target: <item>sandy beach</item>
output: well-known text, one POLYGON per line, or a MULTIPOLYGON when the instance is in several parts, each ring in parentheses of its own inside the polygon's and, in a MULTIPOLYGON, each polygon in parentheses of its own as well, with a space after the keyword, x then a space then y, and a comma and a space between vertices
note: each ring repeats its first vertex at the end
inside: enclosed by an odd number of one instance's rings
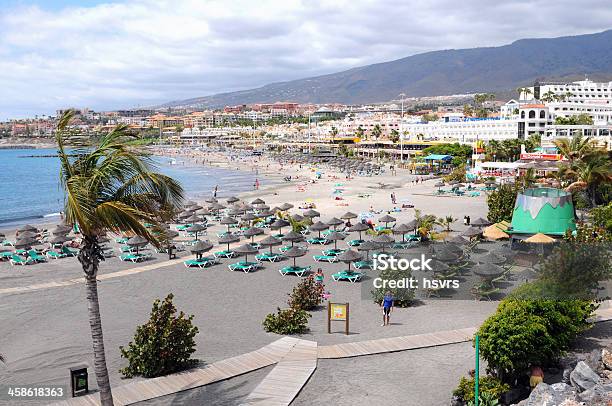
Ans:
MULTIPOLYGON (((233 260, 223 260, 222 264, 204 269, 186 269, 181 260, 193 255, 187 252, 179 253, 182 259, 169 261, 165 255, 150 251, 155 259, 139 264, 121 262, 116 256, 101 263, 99 293, 108 365, 113 386, 125 384, 118 371, 125 364, 119 354, 119 346, 129 343, 137 325, 146 321, 153 301, 173 292, 177 308, 195 316, 194 322, 199 328, 195 357, 205 364, 257 349, 280 337, 263 330, 261 324, 266 314, 286 305, 287 295, 299 280, 295 277, 279 275, 278 270, 284 263, 265 263, 264 268, 249 274, 228 271, 227 265, 233 260)), ((93 360, 82 271, 76 258, 66 258, 31 266, 12 266, 7 262, 0 262, 0 324, 4 328, 0 340, 0 349, 7 359, 7 366, 0 366, 0 385, 68 384, 68 367, 82 363, 93 365, 93 360)), ((295 405, 352 404, 360 398, 364 404, 401 404, 440 405, 441 400, 448 399, 459 378, 473 364, 473 350, 469 344, 458 344, 445 347, 345 360, 323 360, 310 382, 296 400, 295 405), (332 388, 337 386, 352 393, 339 382, 349 375, 359 389, 340 403, 334 401, 332 388), (434 375, 437 379, 434 385, 429 378, 434 375)), ((270 186, 244 193, 238 196, 248 202, 257 196, 271 206, 287 202, 297 206, 290 212, 301 213, 298 207, 306 201, 314 203, 324 222, 347 211, 361 213, 373 207, 384 212, 393 209, 389 193, 394 192, 399 203, 409 202, 422 211, 439 217, 451 214, 461 220, 465 214, 474 218, 486 215, 485 197, 432 197, 434 179, 414 184, 410 175, 398 170, 397 174, 346 179, 325 168, 323 178, 312 183, 313 171, 309 168, 274 163, 264 158, 251 162, 242 162, 242 169, 258 171, 258 175, 279 181, 270 186), (332 192, 341 183, 343 200, 335 200, 332 192), (288 182, 279 180, 288 175, 299 179, 288 182)), ((297 260, 300 265, 311 264, 324 269, 326 288, 335 302, 351 302, 351 335, 326 333, 326 313, 323 309, 313 312, 309 323, 310 331, 300 338, 317 341, 321 345, 414 334, 477 326, 496 309, 497 302, 466 300, 424 300, 418 306, 395 310, 390 327, 381 328, 380 308, 370 300, 362 299, 362 287, 358 284, 332 281, 329 275, 347 267, 343 264, 314 263, 311 256, 321 252, 321 246, 310 246, 308 255, 297 260)), ((188 398, 227 390, 236 397, 219 396, 206 404, 238 404, 233 401, 244 396, 266 375, 263 370, 181 395, 188 398)), ((401 223, 414 219, 414 209, 404 209, 392 215, 401 223)), ((214 224, 205 237, 216 243, 216 233, 224 230, 225 226, 214 224)), ((454 231, 465 230, 460 220, 451 226, 454 231)), ((95 387, 95 379, 90 368, 90 387, 95 387)), ((119 245, 113 242, 114 252, 119 253, 119 245)), ((7 230, 7 238, 13 239, 12 230, 7 230)), ((160 399, 145 403, 164 404, 160 399)))

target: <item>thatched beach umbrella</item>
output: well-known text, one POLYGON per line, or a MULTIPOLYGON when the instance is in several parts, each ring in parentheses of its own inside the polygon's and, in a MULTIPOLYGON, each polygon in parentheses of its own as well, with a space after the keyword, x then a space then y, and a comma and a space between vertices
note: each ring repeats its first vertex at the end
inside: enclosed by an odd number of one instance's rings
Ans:
POLYGON ((294 205, 289 203, 284 203, 280 205, 279 208, 281 211, 285 211, 289 210, 294 207, 294 205))
POLYGON ((194 214, 184 220, 185 221, 191 223, 195 223, 200 222, 202 221, 201 217, 194 214))
POLYGON ((524 241, 528 243, 543 244, 547 244, 554 243, 556 240, 553 238, 546 235, 542 233, 537 233, 526 239, 524 241))
POLYGON ((389 215, 384 215, 378 219, 379 221, 385 223, 385 228, 388 228, 388 223, 395 222, 396 220, 397 219, 389 215))
POLYGON ((245 210, 238 207, 233 207, 226 213, 230 216, 239 216, 244 214, 245 212, 245 210))
POLYGON ((481 257, 476 260, 480 263, 484 263, 501 264, 505 262, 506 262, 506 257, 505 257, 493 252, 490 252, 485 255, 481 257))
POLYGON ((48 242, 53 245, 59 244, 62 244, 66 242, 71 240, 72 238, 65 235, 56 235, 48 242))
POLYGON ((207 228, 206 226, 199 224, 194 224, 186 229, 186 231, 190 232, 195 234, 195 239, 198 240, 198 233, 206 230, 207 228))
POLYGON ((294 232, 296 231, 291 230, 280 239, 282 240, 291 242, 292 247, 293 247, 295 242, 299 242, 304 240, 304 236, 300 233, 294 232))
POLYGON ((141 236, 137 235, 129 239, 126 243, 128 246, 135 247, 136 249, 136 253, 138 254, 139 247, 140 248, 142 248, 148 244, 149 242, 148 240, 141 236))
POLYGON ((342 219, 348 220, 353 219, 358 217, 358 215, 354 213, 350 212, 347 212, 340 217, 342 219))
POLYGON ((357 249, 360 251, 365 251, 366 253, 366 259, 369 259, 369 251, 371 251, 380 248, 380 245, 372 241, 364 241, 357 249))
POLYGON ((207 241, 199 241, 189 249, 191 252, 196 254, 196 259, 200 258, 204 252, 210 251, 213 247, 213 244, 207 241))
POLYGON ((227 197, 226 201, 228 204, 232 204, 238 202, 240 199, 234 196, 232 196, 228 198, 227 197))
POLYGON ((468 241, 464 238, 460 236, 457 235, 446 239, 445 242, 454 244, 459 245, 467 245, 468 243, 468 241))
POLYGON ((297 267, 296 262, 296 258, 304 256, 306 254, 307 250, 294 246, 291 247, 291 248, 283 253, 286 257, 293 258, 293 263, 294 263, 293 267, 295 268, 297 267))
POLYGON ((496 225, 492 225, 488 227, 486 227, 483 231, 483 236, 488 239, 491 240, 496 240, 509 238, 509 235, 503 231, 496 225))
POLYGON ((237 224, 238 222, 237 220, 231 217, 224 217, 220 220, 220 224, 228 226, 227 227, 227 231, 229 234, 230 230, 230 226, 233 225, 237 224))
POLYGON ((248 238, 251 238, 251 244, 254 244, 254 236, 258 235, 263 234, 263 230, 260 228, 254 227, 252 227, 243 232, 243 235, 248 238))
POLYGON ((264 218, 268 217, 276 215, 274 214, 276 213, 268 209, 257 212, 260 218, 264 218))
POLYGON ((505 269, 497 265, 490 263, 482 263, 477 265, 472 268, 472 272, 477 275, 485 279, 492 279, 497 277, 501 275, 505 272, 505 269))
POLYGON ((480 217, 470 222, 471 225, 477 227, 483 227, 491 225, 491 222, 481 217, 480 217))
POLYGON ((402 235, 402 242, 405 242, 405 234, 411 233, 410 232, 414 229, 412 228, 406 224, 399 224, 401 225, 397 226, 392 230, 393 234, 400 235, 402 235))
POLYGON ((458 260, 459 259, 459 255, 447 250, 444 250, 437 252, 434 254, 434 258, 440 261, 447 262, 454 262, 458 260))
POLYGON ((350 249, 337 256, 337 260, 342 262, 348 264, 348 267, 347 272, 350 273, 352 272, 351 267, 351 263, 356 262, 354 261, 359 261, 364 257, 360 253, 351 249, 350 249))
POLYGON ((461 256, 464 254, 463 249, 459 246, 452 243, 445 243, 443 244, 434 244, 433 249, 434 253, 440 253, 445 251, 450 252, 456 255, 461 256))
POLYGON ((229 246, 231 243, 237 242, 241 239, 237 236, 232 234, 226 234, 224 235, 218 239, 219 244, 227 244, 227 251, 231 250, 230 249, 229 246))
POLYGON ((257 198, 252 201, 251 202, 252 205, 260 205, 265 204, 265 201, 259 198, 257 198))
POLYGON ((250 244, 243 244, 245 245, 240 246, 233 250, 236 254, 245 256, 245 262, 248 262, 248 255, 251 254, 256 254, 259 250, 252 245, 250 244))
POLYGON ((343 240, 347 237, 343 234, 335 231, 333 232, 332 232, 325 237, 328 240, 334 241, 334 249, 338 250, 337 249, 337 241, 343 240))
POLYGON ((471 226, 463 232, 460 235, 471 239, 472 238, 478 236, 482 234, 482 230, 472 226, 471 226))
POLYGON ((320 221, 315 222, 317 223, 312 224, 309 228, 311 231, 315 231, 318 232, 318 237, 321 238, 321 232, 328 229, 329 227, 330 226, 320 221))
POLYGON ((395 243, 395 240, 390 236, 386 234, 379 234, 372 239, 373 242, 377 243, 381 248, 382 246, 382 252, 385 252, 386 247, 388 247, 394 243, 395 243))
POLYGON ((303 217, 306 217, 311 218, 320 217, 320 213, 317 211, 312 209, 308 209, 310 210, 306 210, 303 214, 302 212, 303 217))
POLYGON ((439 182, 434 185, 434 186, 438 188, 438 191, 440 191, 443 186, 444 188, 445 184, 444 182, 439 182))
POLYGON ((216 203, 219 201, 213 196, 210 197, 206 199, 205 200, 206 203, 216 203))
POLYGON ((418 225, 418 223, 416 219, 414 219, 405 224, 410 228, 410 229, 416 231, 416 229, 418 225))
POLYGON ((18 231, 19 233, 28 231, 37 232, 38 230, 37 228, 33 226, 28 224, 29 225, 25 225, 17 229, 17 233, 18 231))
POLYGON ((272 252, 272 247, 274 246, 281 245, 282 241, 272 236, 267 236, 267 237, 260 241, 259 242, 260 245, 269 247, 270 251, 271 254, 272 252))
POLYGON ((370 227, 366 224, 362 223, 359 222, 352 226, 347 230, 350 232, 358 232, 359 234, 359 240, 362 240, 362 232, 368 230, 369 228, 370 227))
POLYGON ((335 217, 334 217, 328 221, 327 224, 335 228, 333 229, 336 230, 338 225, 340 225, 344 224, 344 221, 335 217))
POLYGON ((290 217, 295 221, 299 222, 303 221, 305 217, 298 214, 295 214, 290 217))
POLYGON ((36 245, 40 243, 36 238, 30 237, 26 237, 28 238, 21 238, 16 241, 14 245, 15 248, 20 249, 27 248, 31 248, 31 246, 36 245))
POLYGON ((58 225, 51 230, 51 234, 56 235, 65 235, 69 233, 72 229, 73 228, 67 225, 58 225))
POLYGON ((37 233, 30 231, 23 231, 25 232, 20 232, 18 236, 19 239, 34 238, 36 238, 37 237, 37 233))
POLYGON ((283 219, 279 219, 275 221, 269 227, 274 230, 279 230, 279 234, 283 235, 282 234, 282 228, 290 225, 291 224, 287 221, 283 219))

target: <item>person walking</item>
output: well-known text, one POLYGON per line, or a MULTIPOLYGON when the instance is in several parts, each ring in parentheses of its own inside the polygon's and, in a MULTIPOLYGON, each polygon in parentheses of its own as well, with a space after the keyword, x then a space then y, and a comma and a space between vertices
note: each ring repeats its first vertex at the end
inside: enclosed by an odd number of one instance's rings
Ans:
POLYGON ((383 324, 380 326, 388 326, 390 322, 390 314, 393 310, 394 304, 394 300, 393 296, 389 290, 385 294, 381 303, 381 306, 383 310, 383 324))

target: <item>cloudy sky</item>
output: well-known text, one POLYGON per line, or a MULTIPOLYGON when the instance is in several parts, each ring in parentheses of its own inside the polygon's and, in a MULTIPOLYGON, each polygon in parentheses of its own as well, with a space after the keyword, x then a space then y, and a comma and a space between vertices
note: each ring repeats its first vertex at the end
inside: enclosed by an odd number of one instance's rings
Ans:
POLYGON ((0 119, 49 114, 62 107, 89 107, 98 110, 144 106, 162 102, 260 86, 271 82, 295 79, 403 57, 430 50, 502 45, 525 37, 549 37, 589 33, 612 28, 612 8, 607 0, 540 0, 507 0, 498 6, 489 0, 460 1, 454 0, 200 0, 0 0, 0 119))

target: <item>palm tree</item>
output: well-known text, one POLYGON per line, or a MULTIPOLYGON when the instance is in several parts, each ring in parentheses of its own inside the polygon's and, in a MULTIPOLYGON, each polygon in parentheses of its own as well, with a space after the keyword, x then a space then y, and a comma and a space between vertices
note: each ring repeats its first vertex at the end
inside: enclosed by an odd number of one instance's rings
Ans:
POLYGON ((390 137, 389 138, 393 143, 397 143, 399 141, 400 137, 399 138, 399 133, 396 129, 392 129, 390 133, 390 137))
POLYGON ((376 139, 378 139, 382 134, 382 130, 379 124, 376 124, 372 130, 372 136, 376 139))
POLYGON ((584 191, 591 205, 596 205, 597 201, 596 191, 598 186, 603 183, 607 183, 612 182, 612 165, 606 152, 600 151, 594 151, 564 168, 563 172, 566 177, 574 181, 565 189, 570 192, 584 191))
POLYGON ((144 221, 160 227, 156 214, 162 207, 179 207, 183 198, 183 188, 171 178, 152 171, 151 161, 145 153, 130 146, 126 125, 117 126, 88 148, 77 148, 67 151, 65 145, 69 134, 68 127, 74 115, 74 111, 67 111, 59 119, 56 135, 57 150, 61 165, 60 180, 65 193, 65 222, 78 226, 82 236, 82 242, 78 257, 84 271, 90 325, 94 352, 94 368, 102 405, 107 406, 113 405, 112 395, 106 363, 96 277, 100 261, 104 259, 98 239, 108 232, 136 234, 145 238, 157 246, 160 242, 143 226, 144 221))
POLYGON ((364 130, 361 125, 359 125, 355 132, 355 136, 358 138, 363 139, 364 135, 364 130))
POLYGON ((558 150, 560 154, 564 156, 568 160, 568 164, 571 166, 573 162, 581 158, 589 153, 594 149, 590 137, 584 137, 578 133, 570 139, 566 138, 559 138, 553 141, 553 143, 558 150))
POLYGON ((451 230, 451 224, 455 222, 457 219, 452 216, 446 216, 443 218, 439 218, 436 220, 436 224, 445 227, 446 231, 450 232, 451 230))

